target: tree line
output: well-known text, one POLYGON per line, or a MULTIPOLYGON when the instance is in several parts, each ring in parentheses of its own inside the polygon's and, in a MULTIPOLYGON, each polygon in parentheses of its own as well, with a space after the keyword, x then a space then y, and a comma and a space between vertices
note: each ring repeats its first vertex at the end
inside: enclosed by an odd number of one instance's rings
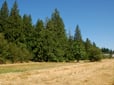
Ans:
POLYGON ((114 53, 114 51, 108 48, 103 48, 101 49, 103 53, 108 54, 112 53, 113 55, 114 53))
POLYGON ((65 26, 63 21, 58 10, 56 8, 54 11, 51 16, 51 18, 47 18, 44 23, 43 20, 39 19, 37 21, 35 25, 33 25, 31 15, 24 14, 22 17, 21 14, 20 16, 17 2, 15 1, 11 9, 12 10, 9 10, 8 5, 6 1, 5 0, 1 7, 0 12, 0 63, 5 63, 10 62, 8 63, 26 62, 30 61, 39 62, 66 62, 75 61, 75 59, 78 63, 81 60, 87 60, 94 61, 98 61, 102 59, 102 53, 99 47, 98 48, 94 42, 93 43, 87 38, 85 42, 82 38, 82 37, 79 25, 76 26, 76 28, 74 36, 73 36, 69 33, 68 37, 65 30, 65 26))

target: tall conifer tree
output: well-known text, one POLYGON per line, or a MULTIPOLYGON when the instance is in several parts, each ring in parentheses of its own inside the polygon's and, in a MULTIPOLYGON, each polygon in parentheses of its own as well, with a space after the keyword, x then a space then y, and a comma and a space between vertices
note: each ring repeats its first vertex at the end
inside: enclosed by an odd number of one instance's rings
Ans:
POLYGON ((5 38, 9 40, 11 42, 13 42, 18 43, 19 41, 19 39, 21 35, 21 32, 22 28, 21 30, 22 26, 22 20, 20 15, 19 12, 18 6, 16 1, 15 1, 11 10, 10 15, 8 19, 9 22, 10 20, 10 25, 9 23, 8 28, 5 33, 5 38))
POLYGON ((66 36, 64 23, 61 17, 60 16, 59 12, 56 8, 55 10, 52 14, 52 17, 51 17, 53 24, 54 28, 53 26, 53 31, 55 32, 52 32, 56 35, 54 37, 56 40, 56 44, 57 42, 56 46, 57 44, 56 54, 58 57, 58 59, 59 57, 61 61, 63 57, 64 58, 66 46, 67 41, 67 37, 66 36))
POLYGON ((4 1, 4 3, 2 5, 0 12, 0 26, 1 24, 0 28, 0 32, 4 32, 7 28, 8 26, 7 27, 7 22, 6 21, 8 20, 9 12, 8 6, 6 1, 4 1))
POLYGON ((1 10, 0 14, 1 12, 0 16, 5 19, 8 18, 9 14, 9 11, 8 6, 6 1, 5 0, 1 8, 1 10))
POLYGON ((84 58, 85 56, 85 49, 84 44, 82 38, 80 29, 78 25, 77 24, 76 29, 74 39, 74 46, 73 44, 74 49, 73 50, 75 59, 76 59, 78 63, 79 61, 79 60, 84 58))
POLYGON ((44 30, 44 24, 42 20, 38 20, 35 26, 35 37, 34 35, 35 39, 35 42, 34 40, 35 44, 35 47, 33 51, 33 52, 35 56, 33 58, 34 61, 41 61, 39 62, 44 61, 44 53, 45 55, 43 48, 45 47, 44 42, 45 41, 44 38, 45 33, 44 30))

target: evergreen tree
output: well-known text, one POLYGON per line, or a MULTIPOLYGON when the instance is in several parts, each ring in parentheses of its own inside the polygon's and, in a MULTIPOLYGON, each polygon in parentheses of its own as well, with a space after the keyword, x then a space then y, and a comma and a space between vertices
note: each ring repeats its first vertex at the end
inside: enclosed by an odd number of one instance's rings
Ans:
POLYGON ((33 53, 36 55, 33 57, 33 61, 41 61, 39 62, 44 61, 44 58, 43 47, 45 47, 44 42, 44 37, 45 33, 44 28, 44 24, 42 20, 38 20, 35 26, 35 40, 36 44, 35 42, 35 47, 33 51, 33 53))
POLYGON ((78 25, 77 24, 76 29, 74 39, 74 43, 73 48, 74 56, 77 61, 78 63, 79 61, 79 60, 84 58, 85 56, 85 49, 84 45, 81 34, 80 30, 78 25))
POLYGON ((25 14, 23 17, 23 27, 22 31, 23 35, 21 39, 22 39, 22 43, 23 41, 27 46, 28 49, 32 51, 34 47, 34 45, 33 45, 35 40, 34 35, 34 29, 32 25, 32 20, 30 14, 29 16, 25 14))
POLYGON ((15 17, 15 20, 18 19, 19 15, 20 17, 19 12, 18 5, 16 1, 15 1, 11 10, 10 16, 15 17))
POLYGON ((91 51, 92 46, 91 42, 87 37, 85 44, 86 57, 86 59, 88 59, 90 51, 91 51))
POLYGON ((44 30, 44 25, 43 21, 39 19, 36 24, 35 29, 37 32, 38 33, 40 34, 41 31, 44 30))
POLYGON ((19 14, 18 6, 16 0, 11 10, 10 17, 9 15, 8 21, 12 22, 9 24, 8 23, 8 27, 6 31, 5 32, 5 38, 9 40, 8 41, 17 43, 18 42, 21 35, 22 21, 21 16, 19 14))
POLYGON ((4 19, 8 18, 9 14, 9 11, 8 6, 6 1, 5 0, 1 8, 0 17, 4 18, 4 19))
POLYGON ((79 26, 77 24, 76 28, 74 38, 75 41, 79 41, 82 42, 82 38, 79 26))
POLYGON ((55 53, 55 54, 61 62, 62 58, 63 60, 65 56, 65 52, 67 44, 67 36, 66 38, 65 28, 62 18, 61 18, 59 13, 57 9, 56 8, 53 14, 52 12, 52 16, 51 19, 53 23, 53 30, 54 36, 56 43, 57 50, 56 48, 55 53))
MULTIPOLYGON (((54 24, 52 20, 50 18, 47 22, 46 27, 44 40, 46 41, 44 43, 45 47, 44 51, 45 53, 45 57, 46 61, 57 61, 55 62, 59 61, 60 56, 57 56, 59 55, 55 52, 59 52, 57 51, 61 48, 57 47, 58 45, 58 44, 55 31, 54 24)), ((62 57, 62 56, 61 55, 61 57, 62 57)))
POLYGON ((18 46, 14 43, 9 43, 8 47, 9 46, 7 49, 8 49, 8 53, 9 53, 7 57, 7 59, 8 59, 13 63, 20 62, 20 63, 24 62, 28 62, 31 58, 32 55, 30 51, 29 51, 25 48, 20 47, 18 46))
POLYGON ((6 40, 4 38, 3 34, 0 33, 0 64, 6 63, 6 58, 8 54, 7 50, 7 46, 8 44, 6 40))
POLYGON ((73 48, 74 38, 69 31, 68 43, 67 46, 67 51, 65 51, 67 55, 67 61, 70 61, 75 60, 73 54, 73 48))
POLYGON ((9 15, 9 11, 8 6, 6 1, 4 1, 4 3, 2 5, 0 12, 0 26, 1 24, 0 28, 0 32, 4 32, 6 30, 7 26, 7 22, 4 21, 7 20, 9 15))
POLYGON ((25 48, 20 47, 18 46, 14 43, 8 43, 6 39, 5 41, 3 34, 0 34, 0 42, 1 40, 0 45, 0 63, 6 63, 8 61, 13 62, 11 63, 22 62, 26 61, 26 62, 30 60, 31 58, 31 53, 25 48))
POLYGON ((100 61, 102 58, 102 54, 100 49, 96 46, 95 42, 93 42, 92 46, 89 51, 89 56, 88 56, 90 61, 92 62, 96 61, 100 61))
POLYGON ((102 48, 102 50, 101 48, 102 52, 108 54, 106 53, 110 53, 110 49, 106 48, 102 48))

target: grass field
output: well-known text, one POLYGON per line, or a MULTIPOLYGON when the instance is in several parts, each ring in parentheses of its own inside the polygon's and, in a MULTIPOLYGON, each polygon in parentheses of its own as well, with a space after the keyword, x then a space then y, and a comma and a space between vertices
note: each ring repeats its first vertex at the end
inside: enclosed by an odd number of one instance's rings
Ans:
POLYGON ((14 64, 0 65, 0 85, 114 85, 114 59, 109 60, 107 59, 105 60, 100 61, 102 62, 89 62, 83 63, 85 62, 77 63, 32 63, 14 64))
POLYGON ((48 63, 50 62, 46 63, 47 62, 39 63, 35 63, 31 62, 33 63, 27 63, 13 64, 8 64, 0 65, 0 74, 7 73, 21 72, 23 72, 33 70, 46 69, 56 67, 67 65, 73 64, 71 63, 48 63))

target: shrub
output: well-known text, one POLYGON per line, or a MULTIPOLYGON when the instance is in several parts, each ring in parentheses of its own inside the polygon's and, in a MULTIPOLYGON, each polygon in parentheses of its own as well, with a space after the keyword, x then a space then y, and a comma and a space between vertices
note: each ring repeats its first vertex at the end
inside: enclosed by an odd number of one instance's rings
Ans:
POLYGON ((0 64, 5 64, 5 59, 1 58, 0 59, 0 64))
POLYGON ((100 61, 102 58, 101 51, 97 48, 93 48, 95 47, 91 48, 89 55, 90 56, 88 56, 90 61, 92 62, 96 61, 100 61))

